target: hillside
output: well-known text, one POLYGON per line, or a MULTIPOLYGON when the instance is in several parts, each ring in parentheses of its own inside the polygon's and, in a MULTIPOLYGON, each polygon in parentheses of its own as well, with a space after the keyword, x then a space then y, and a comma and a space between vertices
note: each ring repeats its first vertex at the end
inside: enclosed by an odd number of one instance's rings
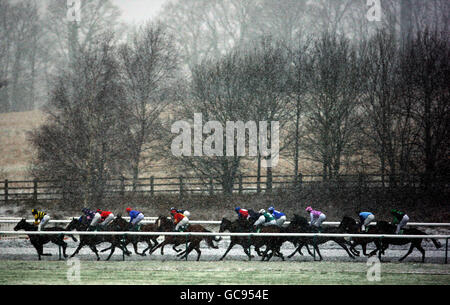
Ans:
MULTIPOLYGON (((27 170, 32 158, 33 150, 27 140, 27 133, 40 126, 45 120, 45 115, 42 111, 36 110, 35 111, 11 113, 0 113, 0 179, 19 180, 26 180, 30 179, 27 170)), ((165 161, 157 162, 147 169, 147 172, 143 171, 141 176, 161 176, 174 175, 176 176, 180 174, 175 168, 169 166, 165 161)), ((291 162, 281 157, 278 166, 273 170, 274 174, 293 174, 293 166, 291 162)), ((244 162, 248 174, 256 174, 256 162, 248 160, 244 162)), ((310 164, 303 163, 301 166, 304 170, 307 168, 309 172, 319 172, 310 164)))
POLYGON ((35 111, 11 113, 0 113, 0 179, 23 179, 28 177, 27 173, 27 169, 33 154, 32 149, 27 140, 27 133, 39 126, 45 121, 45 117, 42 111, 36 110, 35 111))

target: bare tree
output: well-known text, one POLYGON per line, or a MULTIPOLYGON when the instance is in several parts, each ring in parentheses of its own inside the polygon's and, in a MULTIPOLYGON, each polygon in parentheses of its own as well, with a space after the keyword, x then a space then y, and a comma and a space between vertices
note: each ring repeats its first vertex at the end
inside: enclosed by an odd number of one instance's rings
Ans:
POLYGON ((121 110, 120 104, 125 102, 124 92, 120 85, 120 74, 118 62, 115 57, 113 41, 111 37, 105 37, 91 48, 79 51, 76 62, 67 73, 59 77, 46 110, 48 121, 30 134, 30 140, 37 152, 32 171, 33 176, 39 179, 47 179, 55 181, 62 189, 64 194, 73 193, 68 199, 77 200, 86 205, 102 203, 107 187, 107 181, 122 174, 127 165, 126 143, 127 137, 128 120, 121 110))
POLYGON ((342 157, 354 154, 357 143, 355 134, 361 121, 359 115, 360 85, 359 62, 355 49, 346 38, 333 34, 325 33, 316 41, 312 50, 311 64, 307 67, 308 81, 308 93, 311 97, 305 107, 305 134, 302 141, 303 150, 311 161, 319 162, 322 166, 324 179, 329 179, 340 175, 342 157))
POLYGON ((138 180, 140 171, 146 168, 152 160, 153 154, 149 154, 150 150, 155 150, 161 142, 162 130, 161 113, 165 110, 170 99, 174 95, 170 93, 175 82, 177 69, 179 64, 178 53, 172 43, 172 37, 168 34, 161 24, 147 24, 139 29, 133 36, 129 44, 125 44, 120 47, 119 53, 123 74, 123 82, 127 98, 126 106, 123 110, 130 118, 130 135, 128 139, 128 144, 131 157, 131 169, 134 181, 138 180))
POLYGON ((450 68, 449 61, 450 51, 448 38, 445 33, 424 30, 417 33, 414 39, 405 44, 401 53, 402 97, 407 105, 413 105, 409 109, 414 120, 413 124, 418 127, 415 139, 415 147, 420 152, 416 170, 424 174, 424 186, 430 187, 437 177, 448 169, 449 141, 450 137, 448 127, 450 123, 449 92, 449 76, 450 68))

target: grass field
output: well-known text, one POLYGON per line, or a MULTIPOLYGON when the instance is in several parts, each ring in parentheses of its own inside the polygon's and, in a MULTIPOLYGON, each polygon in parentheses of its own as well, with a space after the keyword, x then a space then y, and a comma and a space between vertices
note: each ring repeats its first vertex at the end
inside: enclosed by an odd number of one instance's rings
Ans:
POLYGON ((201 262, 168 261, 104 262, 80 261, 80 281, 69 281, 67 277, 73 275, 73 265, 60 261, 0 261, 0 285, 55 285, 72 285, 111 284, 138 285, 142 284, 159 285, 254 285, 302 285, 306 284, 323 285, 338 285, 343 284, 356 285, 381 284, 398 285, 448 285, 450 281, 450 269, 449 265, 401 263, 382 263, 381 268, 381 280, 377 282, 368 282, 367 273, 370 267, 363 263, 331 262, 271 262, 249 261, 201 262))

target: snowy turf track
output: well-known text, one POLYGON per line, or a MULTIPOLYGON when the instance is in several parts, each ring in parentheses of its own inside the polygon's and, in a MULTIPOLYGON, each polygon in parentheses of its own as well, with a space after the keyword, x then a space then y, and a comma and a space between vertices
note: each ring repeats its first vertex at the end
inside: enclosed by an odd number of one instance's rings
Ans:
MULTIPOLYGON (((0 260, 37 260, 37 254, 28 239, 13 239, 9 238, 0 240, 0 260)), ((334 242, 328 242, 319 246, 324 261, 353 261, 364 262, 368 260, 365 256, 358 257, 354 260, 350 258, 344 250, 334 242)), ((156 250, 152 255, 148 255, 143 257, 135 254, 132 246, 130 243, 127 248, 134 253, 130 256, 125 256, 125 261, 154 260, 180 260, 176 256, 176 252, 172 250, 172 245, 167 245, 164 249, 164 256, 161 256, 160 249, 156 250)), ((201 261, 217 261, 225 252, 229 244, 228 238, 225 238, 218 243, 219 249, 212 249, 207 247, 206 243, 202 241, 201 246, 201 261)), ((443 247, 437 250, 429 240, 425 240, 421 243, 426 251, 425 263, 444 263, 445 255, 445 240, 441 240, 443 247)), ((409 245, 403 246, 390 246, 383 257, 383 261, 395 262, 408 251, 409 245)), ((225 259, 239 261, 248 260, 241 246, 235 245, 225 259)), ((53 254, 51 257, 42 257, 43 260, 59 260, 59 250, 57 245, 49 243, 44 246, 44 252, 53 254)), ((84 247, 77 256, 79 258, 83 260, 96 260, 95 254, 88 247, 84 247)), ((303 256, 297 254, 291 259, 285 258, 289 261, 313 261, 313 257, 308 254, 306 248, 302 248, 303 256)), ((403 262, 421 262, 421 254, 418 250, 414 250, 403 262)), ((294 248, 291 243, 287 242, 283 244, 281 250, 285 257, 293 252, 294 248)), ((64 241, 68 242, 67 253, 69 256, 74 252, 78 243, 68 238, 64 241)), ((110 261, 122 261, 123 258, 121 249, 116 250, 110 261)), ((194 249, 189 256, 188 261, 196 260, 197 254, 194 249)), ((96 247, 100 250, 109 247, 109 243, 103 243, 96 247)), ((101 260, 105 260, 109 254, 109 250, 100 254, 101 260)), ((140 252, 147 247, 145 243, 139 243, 139 250, 140 252)), ((260 260, 252 246, 253 260, 260 260)), ((436 234, 437 230, 427 230, 427 234, 436 234)), ((371 243, 368 247, 368 253, 375 247, 371 243)), ((271 260, 278 261, 282 259, 276 257, 271 260)), ((184 250, 184 244, 177 248, 184 250)), ((361 251, 360 245, 356 249, 361 251)), ((313 251, 312 247, 309 248, 313 251)))

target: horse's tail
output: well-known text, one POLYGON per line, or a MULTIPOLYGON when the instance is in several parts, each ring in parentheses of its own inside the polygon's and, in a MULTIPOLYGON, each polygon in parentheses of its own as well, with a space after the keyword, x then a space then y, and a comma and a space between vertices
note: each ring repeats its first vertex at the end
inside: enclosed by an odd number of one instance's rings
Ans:
POLYGON ((442 247, 442 244, 437 240, 433 238, 430 239, 438 250, 440 248, 442 247))
MULTIPOLYGON (((442 244, 437 240, 433 238, 427 238, 425 239, 431 240, 433 244, 434 244, 437 249, 441 248, 442 246, 442 244)), ((420 230, 415 229, 416 230, 412 232, 415 234, 420 235, 429 235, 424 232, 420 230)))
MULTIPOLYGON (((221 237, 209 236, 205 236, 204 239, 207 243, 209 247, 216 249, 218 249, 218 246, 214 244, 214 240, 215 242, 219 242, 222 238, 221 237)), ((212 232, 206 229, 203 229, 203 232, 211 233, 212 232)))

